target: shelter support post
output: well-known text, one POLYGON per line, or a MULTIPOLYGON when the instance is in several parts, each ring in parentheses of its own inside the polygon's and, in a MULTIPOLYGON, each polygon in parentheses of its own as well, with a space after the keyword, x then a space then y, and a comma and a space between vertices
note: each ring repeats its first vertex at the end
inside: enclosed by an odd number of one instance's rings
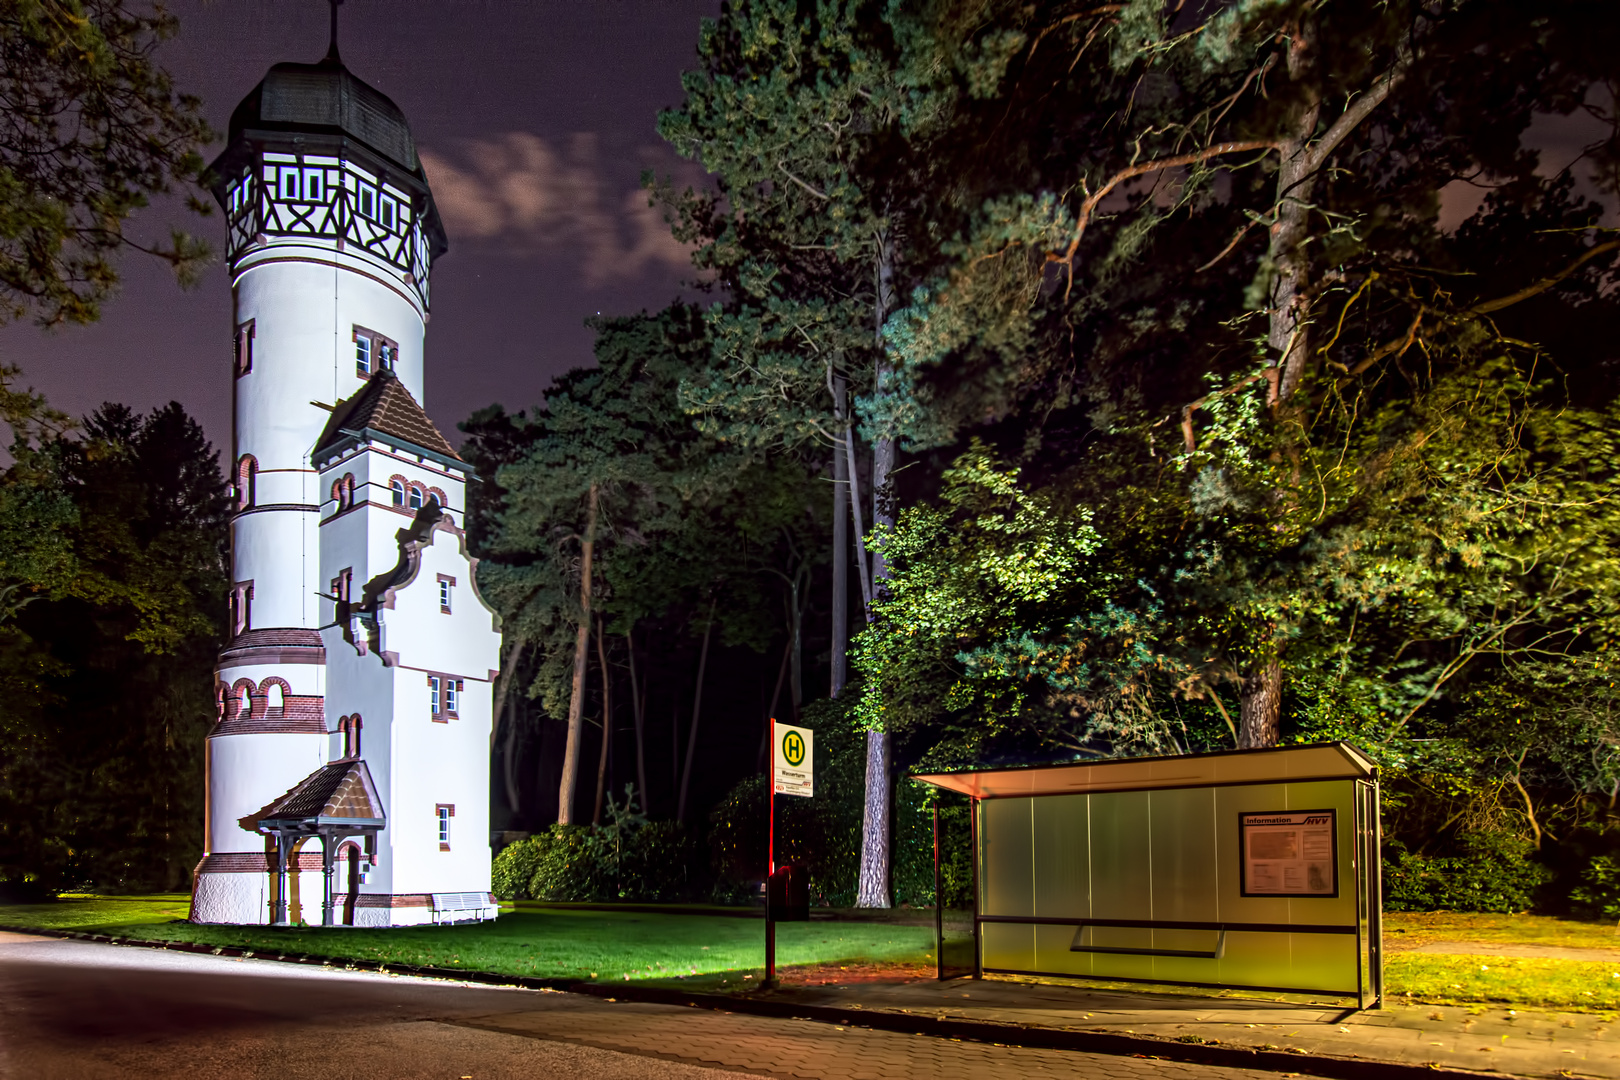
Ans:
POLYGON ((328 831, 322 831, 320 835, 322 851, 323 889, 322 926, 327 928, 333 924, 334 890, 333 886, 335 869, 333 836, 328 831))
POLYGON ((1382 932, 1382 862, 1381 787, 1379 778, 1375 775, 1372 787, 1371 799, 1373 812, 1372 823, 1372 846, 1374 857, 1370 865, 1372 903, 1370 921, 1371 972, 1377 1007, 1382 1008, 1384 992, 1382 932))
POLYGON ((980 855, 980 822, 981 800, 975 797, 970 803, 970 838, 972 858, 972 924, 974 964, 972 978, 982 980, 984 972, 982 942, 982 933, 980 925, 981 908, 980 855))
POLYGON ((290 837, 279 831, 275 834, 277 854, 277 865, 272 920, 272 925, 286 925, 288 921, 288 863, 290 843, 290 837))
POLYGON ((940 819, 937 797, 932 812, 934 872, 936 978, 942 981, 945 977, 945 969, 943 960, 944 946, 944 934, 943 923, 944 901, 941 862, 940 819))

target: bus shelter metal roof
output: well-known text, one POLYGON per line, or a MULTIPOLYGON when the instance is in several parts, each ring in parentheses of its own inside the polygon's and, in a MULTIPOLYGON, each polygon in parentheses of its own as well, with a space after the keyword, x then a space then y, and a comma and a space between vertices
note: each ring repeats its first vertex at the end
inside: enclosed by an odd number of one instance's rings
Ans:
POLYGON ((1327 743, 1161 757, 1128 758, 922 774, 913 774, 913 779, 979 799, 1263 783, 1375 777, 1377 763, 1346 742, 1327 743))

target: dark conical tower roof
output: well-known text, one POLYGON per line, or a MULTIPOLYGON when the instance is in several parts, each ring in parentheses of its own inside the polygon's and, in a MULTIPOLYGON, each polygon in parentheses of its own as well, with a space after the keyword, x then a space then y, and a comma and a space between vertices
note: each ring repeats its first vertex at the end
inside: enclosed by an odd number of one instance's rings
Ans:
POLYGON ((420 164, 412 135, 403 112, 385 95, 353 75, 334 54, 315 64, 277 63, 234 111, 229 126, 229 139, 233 144, 248 131, 344 135, 362 144, 401 169, 420 176, 420 164))

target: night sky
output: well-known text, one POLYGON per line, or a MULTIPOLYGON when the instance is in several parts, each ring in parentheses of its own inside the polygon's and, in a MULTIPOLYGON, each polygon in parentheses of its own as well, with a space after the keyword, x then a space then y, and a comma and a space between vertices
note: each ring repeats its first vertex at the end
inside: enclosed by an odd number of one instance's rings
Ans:
MULTIPOLYGON (((391 97, 409 119, 450 239, 450 251, 432 270, 433 304, 426 345, 426 408, 452 443, 461 441, 455 424, 491 401, 519 409, 539 402, 552 376, 592 361, 587 316, 660 308, 681 292, 691 266, 638 186, 644 167, 695 184, 702 176, 657 137, 656 114, 681 102, 680 72, 695 65, 699 19, 719 12, 717 0, 346 0, 340 11, 340 52, 350 70, 391 97)), ((108 399, 147 409, 176 399, 205 426, 217 449, 229 447, 231 292, 222 262, 192 291, 181 291, 164 265, 132 253, 123 258, 124 287, 95 325, 44 331, 25 323, 0 330, 0 358, 23 366, 25 380, 70 414, 82 415, 108 399)), ((202 97, 209 124, 223 134, 232 110, 275 62, 316 62, 327 50, 329 8, 322 0, 170 0, 181 31, 159 54, 182 90, 202 97)), ((197 219, 173 201, 139 214, 129 232, 142 239, 165 237, 172 223, 209 238, 217 252, 223 249, 223 215, 197 219)))

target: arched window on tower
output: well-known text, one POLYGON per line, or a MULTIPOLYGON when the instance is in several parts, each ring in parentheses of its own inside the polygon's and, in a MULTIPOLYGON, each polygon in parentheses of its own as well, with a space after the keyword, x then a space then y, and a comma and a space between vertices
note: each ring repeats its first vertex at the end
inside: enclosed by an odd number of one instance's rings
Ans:
POLYGON ((339 513, 354 507, 356 483, 352 474, 346 474, 334 481, 331 488, 331 497, 335 504, 334 513, 339 513))
POLYGON ((420 509, 424 503, 424 490, 420 485, 412 484, 409 490, 409 508, 413 510, 420 509))
POLYGON ((236 502, 238 511, 249 509, 256 505, 256 478, 258 467, 256 460, 252 455, 245 454, 239 459, 236 476, 236 502))
POLYGON ((391 480, 389 485, 391 494, 392 505, 397 506, 403 506, 405 502, 405 485, 402 479, 396 477, 391 480))
POLYGON ((279 714, 284 708, 285 704, 284 690, 280 682, 273 682, 266 688, 267 711, 279 714))

